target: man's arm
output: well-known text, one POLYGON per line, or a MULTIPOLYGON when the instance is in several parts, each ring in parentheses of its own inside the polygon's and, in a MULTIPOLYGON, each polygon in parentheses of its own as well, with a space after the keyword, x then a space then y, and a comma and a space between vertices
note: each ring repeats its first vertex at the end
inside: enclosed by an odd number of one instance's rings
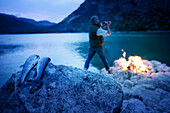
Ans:
POLYGON ((105 30, 101 28, 98 29, 96 35, 99 36, 107 36, 111 35, 111 33, 108 23, 107 26, 107 30, 105 30))
POLYGON ((107 22, 107 24, 108 34, 111 35, 110 27, 109 26, 107 22))

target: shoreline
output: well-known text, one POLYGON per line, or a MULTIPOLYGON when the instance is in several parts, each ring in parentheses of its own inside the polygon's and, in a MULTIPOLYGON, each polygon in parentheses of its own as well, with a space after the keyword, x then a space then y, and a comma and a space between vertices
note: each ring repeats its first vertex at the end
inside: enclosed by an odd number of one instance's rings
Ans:
MULTIPOLYGON (((63 34, 68 33, 89 33, 87 32, 42 32, 44 33, 40 32, 36 32, 38 33, 0 33, 0 35, 11 35, 24 34, 54 34, 58 33, 59 35, 59 33, 63 34)), ((112 33, 170 33, 170 30, 166 31, 156 30, 158 31, 115 31, 111 30, 112 33)))

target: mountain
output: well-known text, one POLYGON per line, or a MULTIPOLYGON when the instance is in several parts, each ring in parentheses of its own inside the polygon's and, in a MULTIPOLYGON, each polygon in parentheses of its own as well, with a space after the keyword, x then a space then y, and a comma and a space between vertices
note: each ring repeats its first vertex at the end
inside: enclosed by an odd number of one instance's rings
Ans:
POLYGON ((40 21, 38 22, 32 19, 20 18, 16 17, 12 15, 9 15, 0 13, 0 34, 13 33, 36 33, 38 29, 42 29, 43 27, 52 26, 50 25, 55 25, 55 23, 53 23, 46 21, 40 21))
POLYGON ((79 8, 72 13, 62 21, 58 24, 51 27, 49 27, 48 31, 69 32, 87 32, 90 24, 91 24, 90 20, 90 16, 97 15, 101 21, 105 21, 108 20, 112 21, 111 28, 112 30, 117 31, 152 31, 159 30, 163 31, 166 30, 170 30, 169 26, 170 22, 169 20, 170 8, 169 6, 170 4, 169 0, 118 0, 86 0, 85 2, 81 4, 79 8))
POLYGON ((45 27, 55 25, 57 23, 52 23, 48 21, 44 20, 45 21, 36 21, 32 19, 23 18, 19 18, 20 20, 25 22, 28 23, 41 27, 45 27))
POLYGON ((158 30, 161 31, 165 31, 170 30, 169 26, 170 26, 169 16, 170 12, 170 6, 169 8, 170 3, 169 0, 115 0, 85 0, 85 2, 81 4, 79 8, 66 17, 64 20, 57 24, 46 21, 42 21, 36 22, 35 20, 22 18, 18 18, 14 16, 2 14, 0 14, 0 33, 39 33, 60 32, 88 32, 89 26, 91 25, 90 18, 91 16, 96 15, 98 16, 101 21, 112 21, 112 23, 110 27, 112 31, 154 31, 158 30))

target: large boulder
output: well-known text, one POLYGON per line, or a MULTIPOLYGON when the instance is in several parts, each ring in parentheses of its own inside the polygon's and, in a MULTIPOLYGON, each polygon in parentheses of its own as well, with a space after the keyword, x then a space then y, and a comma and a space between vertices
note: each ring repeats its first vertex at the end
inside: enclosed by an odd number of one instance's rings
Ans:
POLYGON ((91 113, 104 112, 108 112, 112 113, 115 112, 119 112, 121 106, 123 101, 123 92, 121 87, 112 77, 101 74, 94 73, 76 68, 60 65, 56 66, 49 62, 43 74, 41 84, 40 86, 36 86, 30 81, 25 82, 22 86, 18 86, 21 75, 22 68, 16 73, 12 75, 12 76, 0 90, 0 112, 75 112, 79 113, 86 112, 91 113))

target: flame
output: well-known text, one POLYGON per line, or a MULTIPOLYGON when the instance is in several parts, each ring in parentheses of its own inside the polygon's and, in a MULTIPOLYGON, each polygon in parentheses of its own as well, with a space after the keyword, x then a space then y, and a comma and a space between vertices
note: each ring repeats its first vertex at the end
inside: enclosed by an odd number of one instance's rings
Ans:
POLYGON ((122 48, 123 55, 124 59, 126 57, 126 53, 122 48))
POLYGON ((139 74, 139 73, 143 74, 149 71, 148 69, 150 69, 145 65, 144 64, 142 58, 139 56, 131 56, 128 58, 128 62, 125 58, 126 56, 126 52, 122 49, 123 55, 123 57, 119 58, 120 66, 118 67, 122 68, 123 71, 130 70, 134 71, 132 72, 135 73, 139 74))

